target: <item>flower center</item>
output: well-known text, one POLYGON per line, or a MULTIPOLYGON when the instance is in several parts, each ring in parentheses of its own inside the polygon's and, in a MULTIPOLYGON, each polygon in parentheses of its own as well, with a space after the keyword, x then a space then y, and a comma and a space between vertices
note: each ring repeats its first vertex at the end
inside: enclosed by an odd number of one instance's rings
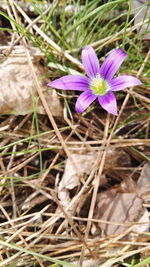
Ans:
POLYGON ((103 80, 100 76, 100 74, 98 74, 91 80, 90 87, 92 91, 93 91, 95 95, 105 95, 109 88, 109 87, 106 81, 103 80))

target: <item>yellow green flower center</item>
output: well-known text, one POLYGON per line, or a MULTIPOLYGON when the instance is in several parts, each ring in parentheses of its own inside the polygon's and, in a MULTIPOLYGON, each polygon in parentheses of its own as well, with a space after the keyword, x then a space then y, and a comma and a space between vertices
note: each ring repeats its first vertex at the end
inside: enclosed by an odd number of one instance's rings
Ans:
POLYGON ((106 81, 101 78, 99 73, 98 75, 97 73, 96 77, 94 77, 90 83, 90 87, 94 94, 97 95, 105 95, 109 88, 109 87, 106 81))

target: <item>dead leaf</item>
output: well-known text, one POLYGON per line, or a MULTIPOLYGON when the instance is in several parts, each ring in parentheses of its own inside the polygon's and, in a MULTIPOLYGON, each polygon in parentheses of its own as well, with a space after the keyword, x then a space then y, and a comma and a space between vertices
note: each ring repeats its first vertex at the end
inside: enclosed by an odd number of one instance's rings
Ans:
MULTIPOLYGON (((1 82, 0 99, 0 113, 11 113, 19 115, 24 115, 35 110, 34 106, 38 102, 37 111, 42 114, 45 114, 42 104, 38 100, 36 92, 34 88, 34 84, 31 71, 29 67, 27 59, 24 57, 15 57, 13 58, 9 58, 4 61, 0 66, 0 78, 1 82)), ((43 85, 41 78, 43 74, 40 69, 38 65, 34 65, 37 76, 39 78, 39 82, 51 111, 54 116, 62 116, 62 108, 60 102, 54 89, 50 89, 43 85)))
MULTIPOLYGON (((84 174, 88 174, 92 171, 93 166, 97 159, 99 154, 98 152, 90 152, 92 153, 82 154, 83 155, 76 154, 72 154, 72 157, 74 161, 75 162, 80 176, 84 174)), ((128 166, 128 165, 130 161, 127 153, 122 150, 118 149, 110 148, 107 152, 105 164, 105 169, 107 169, 116 166, 128 166)), ((71 162, 68 158, 65 165, 65 169, 64 174, 60 183, 61 184, 61 188, 65 188, 70 190, 77 186, 80 183, 79 178, 74 167, 71 162)), ((103 153, 101 153, 100 158, 102 154, 103 153)))
MULTIPOLYGON (((76 165, 80 176, 84 175, 82 174, 86 174, 90 173, 91 169, 97 158, 97 154, 95 153, 88 153, 86 154, 81 155, 77 154, 72 154, 72 158, 76 165)), ((79 182, 79 177, 76 172, 76 170, 69 159, 66 160, 66 161, 64 174, 60 183, 59 186, 61 186, 61 188, 65 188, 69 190, 70 190, 79 185, 80 181, 79 182)))
POLYGON ((139 216, 143 210, 142 207, 142 199, 138 197, 136 193, 118 193, 118 190, 115 188, 99 193, 97 196, 96 208, 94 214, 94 218, 110 222, 112 222, 112 224, 103 223, 99 223, 98 225, 102 231, 102 235, 106 235, 117 234, 121 233, 126 230, 129 226, 127 225, 118 225, 117 223, 123 224, 131 222, 138 221, 139 217, 139 216))
MULTIPOLYGON (((61 203, 65 209, 66 208, 68 207, 71 200, 69 194, 69 190, 73 189, 74 188, 80 184, 79 177, 80 176, 78 175, 83 176, 83 174, 89 174, 96 159, 97 155, 97 154, 92 153, 89 153, 81 155, 77 154, 72 154, 72 158, 76 165, 79 175, 78 174, 77 176, 76 170, 72 164, 72 162, 68 158, 66 161, 64 174, 59 184, 58 189, 58 196, 61 201, 61 203)), ((72 210, 70 210, 70 214, 74 208, 72 206, 72 210)))

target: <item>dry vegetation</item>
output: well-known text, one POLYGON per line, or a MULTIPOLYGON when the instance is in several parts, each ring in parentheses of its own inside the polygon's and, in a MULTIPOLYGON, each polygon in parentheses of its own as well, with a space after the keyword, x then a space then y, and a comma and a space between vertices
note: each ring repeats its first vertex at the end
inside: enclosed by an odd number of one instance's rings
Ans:
MULTIPOLYGON (((0 30, 1 39, 0 54, 1 59, 0 126, 0 266, 89 266, 93 267, 100 266, 149 266, 150 248, 149 218, 150 198, 150 141, 149 137, 150 119, 149 115, 150 107, 150 87, 149 64, 150 58, 149 41, 142 40, 138 41, 134 26, 126 24, 127 42, 126 47, 130 44, 130 37, 142 46, 140 51, 142 58, 133 60, 125 63, 123 73, 131 73, 139 78, 143 82, 140 87, 128 89, 117 95, 120 116, 116 117, 108 114, 95 103, 85 114, 79 115, 74 112, 75 94, 55 92, 46 87, 48 79, 52 79, 64 74, 61 68, 66 66, 71 67, 71 71, 82 71, 80 60, 81 49, 72 49, 72 54, 67 47, 61 49, 61 44, 55 42, 51 35, 42 29, 44 23, 42 14, 38 16, 33 10, 29 10, 26 1, 9 0, 1 4, 2 10, 11 20, 1 14, 0 23, 3 28, 13 29, 15 31, 0 30), (49 60, 49 54, 55 55, 55 61, 49 60), (28 33, 24 29, 29 29, 28 33)), ((124 30, 115 34, 110 32, 108 36, 102 36, 98 41, 90 39, 94 48, 102 47, 107 52, 120 43, 124 34, 124 30)), ((53 6, 44 6, 47 16, 53 6)), ((58 8, 60 13, 64 2, 60 1, 58 8)))

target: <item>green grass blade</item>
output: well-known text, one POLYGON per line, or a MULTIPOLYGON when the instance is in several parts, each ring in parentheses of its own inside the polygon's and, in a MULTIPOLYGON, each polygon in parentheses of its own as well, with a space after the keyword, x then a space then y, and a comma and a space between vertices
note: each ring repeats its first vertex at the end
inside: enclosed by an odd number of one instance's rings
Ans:
POLYGON ((124 0, 115 0, 117 1, 113 1, 105 4, 99 7, 98 7, 89 13, 85 16, 83 17, 79 20, 73 25, 71 25, 73 26, 69 28, 67 32, 66 30, 65 37, 76 28, 85 21, 89 19, 91 17, 95 15, 99 12, 104 10, 104 9, 108 10, 106 9, 109 8, 114 5, 124 2, 126 1, 124 0))
POLYGON ((0 240, 0 245, 11 248, 12 249, 14 249, 23 253, 26 253, 33 256, 38 257, 42 259, 47 260, 54 263, 59 264, 65 266, 63 265, 70 267, 80 267, 79 265, 75 265, 67 262, 66 261, 62 261, 55 258, 54 258, 44 255, 38 253, 24 248, 17 246, 14 244, 7 243, 3 241, 0 240))

